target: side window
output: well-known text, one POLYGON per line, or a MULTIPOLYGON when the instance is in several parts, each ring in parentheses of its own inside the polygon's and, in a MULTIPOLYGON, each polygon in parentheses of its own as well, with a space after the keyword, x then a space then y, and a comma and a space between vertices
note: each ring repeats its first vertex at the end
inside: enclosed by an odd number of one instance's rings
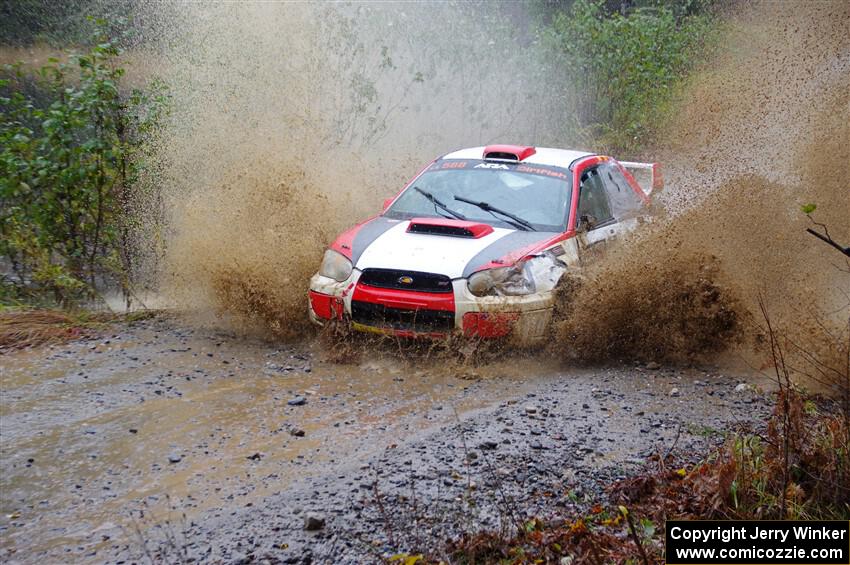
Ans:
POLYGON ((578 219, 579 221, 586 216, 592 221, 591 228, 607 223, 613 219, 610 206, 606 195, 603 181, 598 169, 594 169, 586 172, 582 175, 578 207, 578 219))
POLYGON ((605 164, 596 169, 599 173, 610 203, 613 216, 619 220, 627 218, 632 218, 642 214, 644 206, 642 201, 636 194, 618 167, 612 164, 605 164))

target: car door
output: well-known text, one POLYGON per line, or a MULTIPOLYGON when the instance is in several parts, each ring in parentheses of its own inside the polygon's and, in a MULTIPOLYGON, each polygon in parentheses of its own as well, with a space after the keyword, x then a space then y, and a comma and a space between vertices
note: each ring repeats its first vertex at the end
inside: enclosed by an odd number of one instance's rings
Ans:
POLYGON ((608 194, 605 188, 601 167, 597 166, 583 170, 580 179, 580 190, 576 215, 576 228, 579 235, 579 243, 581 248, 597 247, 608 239, 617 235, 618 229, 618 222, 613 214, 608 194))
POLYGON ((597 168, 597 173, 601 179, 610 207, 612 216, 616 219, 618 226, 615 234, 609 235, 618 235, 636 228, 648 213, 647 198, 642 194, 643 198, 637 194, 636 190, 628 180, 619 166, 613 162, 602 163, 597 168))

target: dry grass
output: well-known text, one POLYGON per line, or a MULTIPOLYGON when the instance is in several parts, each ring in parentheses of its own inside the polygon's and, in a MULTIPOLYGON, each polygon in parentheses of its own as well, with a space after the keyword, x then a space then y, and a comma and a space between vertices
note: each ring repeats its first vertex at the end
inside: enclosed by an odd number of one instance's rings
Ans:
POLYGON ((107 313, 70 312, 50 309, 23 309, 17 310, 0 311, 0 352, 28 348, 53 343, 61 343, 72 340, 95 335, 105 324, 118 321, 131 321, 155 315, 148 311, 126 315, 107 313))
POLYGON ((0 350, 19 349, 49 343, 62 342, 84 336, 83 330, 70 315, 60 311, 52 310, 23 310, 19 311, 5 312, 0 313, 0 350))
MULTIPOLYGON (((511 536, 495 531, 469 532, 449 542, 443 550, 452 563, 465 564, 501 563, 514 565, 543 563, 556 564, 567 558, 572 565, 611 563, 660 564, 664 562, 664 523, 671 519, 813 519, 848 519, 850 513, 850 460, 847 456, 850 439, 846 434, 843 414, 835 411, 835 403, 823 399, 807 400, 792 392, 790 412, 795 423, 790 430, 790 454, 784 455, 781 429, 787 405, 780 394, 765 432, 749 430, 732 433, 723 447, 702 463, 692 466, 661 456, 653 458, 658 466, 608 487, 608 499, 581 511, 568 511, 559 519, 548 523, 536 518, 529 519, 511 536), (786 487, 782 479, 786 459, 790 462, 792 480, 786 487)), ((426 554, 420 563, 442 564, 440 557, 426 554)))

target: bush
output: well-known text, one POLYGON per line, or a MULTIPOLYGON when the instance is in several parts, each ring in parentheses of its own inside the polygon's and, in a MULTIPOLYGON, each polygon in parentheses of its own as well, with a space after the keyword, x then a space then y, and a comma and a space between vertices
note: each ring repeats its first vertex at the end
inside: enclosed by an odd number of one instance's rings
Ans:
MULTIPOLYGON (((88 40, 96 21, 86 15, 110 18, 115 15, 126 16, 133 13, 136 7, 132 0, 63 0, 59 2, 51 0, 16 0, 0 3, 0 44, 15 45, 31 45, 35 44, 64 45, 71 43, 82 43, 88 40)), ((116 23, 120 25, 122 21, 116 18, 116 23)))
POLYGON ((676 86, 698 62, 710 44, 715 25, 713 17, 708 13, 677 14, 672 6, 640 7, 625 15, 619 12, 606 14, 603 1, 595 0, 577 0, 568 11, 557 13, 542 33, 543 42, 555 58, 555 63, 566 75, 568 115, 572 127, 585 137, 622 150, 634 150, 650 141, 661 122, 676 86))
POLYGON ((105 22, 98 22, 91 48, 84 54, 71 54, 68 65, 55 59, 35 73, 25 73, 22 65, 6 66, 0 85, 0 180, 0 252, 7 274, 3 276, 4 296, 15 295, 26 299, 47 294, 58 304, 92 296, 100 282, 115 281, 128 293, 132 265, 131 239, 132 219, 129 208, 140 188, 139 174, 143 165, 142 149, 159 122, 165 107, 164 89, 157 85, 146 91, 122 92, 120 83, 125 71, 116 63, 121 50, 107 34, 105 22))

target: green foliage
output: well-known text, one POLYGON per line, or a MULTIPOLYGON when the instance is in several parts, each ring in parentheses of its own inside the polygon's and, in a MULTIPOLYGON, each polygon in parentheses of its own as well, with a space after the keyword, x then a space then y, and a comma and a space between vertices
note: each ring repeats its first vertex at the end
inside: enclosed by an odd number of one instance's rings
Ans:
POLYGON ((17 287, 19 296, 50 294, 59 304, 92 295, 99 281, 115 280, 128 289, 127 275, 132 269, 129 239, 131 216, 127 210, 137 186, 142 165, 141 150, 159 122, 165 107, 164 89, 158 84, 147 91, 123 92, 119 86, 125 70, 117 65, 120 48, 106 33, 106 23, 97 20, 91 48, 85 54, 71 54, 70 63, 64 64, 54 60, 31 76, 25 73, 21 65, 5 66, 0 91, 0 183, 0 254, 12 273, 4 278, 3 285, 17 287))
POLYGON ((603 2, 596 0, 578 0, 565 12, 558 12, 542 32, 542 40, 555 58, 556 65, 565 72, 570 126, 585 137, 622 150, 632 150, 650 141, 663 121, 665 113, 676 87, 706 52, 716 28, 713 18, 707 13, 689 13, 664 4, 636 8, 628 14, 606 13, 603 2))
POLYGON ((90 15, 114 20, 119 27, 123 22, 114 16, 126 16, 134 11, 135 6, 132 0, 63 0, 58 2, 54 0, 11 0, 0 3, 0 44, 29 45, 36 43, 45 43, 51 45, 66 45, 70 43, 86 43, 97 23, 90 15))

